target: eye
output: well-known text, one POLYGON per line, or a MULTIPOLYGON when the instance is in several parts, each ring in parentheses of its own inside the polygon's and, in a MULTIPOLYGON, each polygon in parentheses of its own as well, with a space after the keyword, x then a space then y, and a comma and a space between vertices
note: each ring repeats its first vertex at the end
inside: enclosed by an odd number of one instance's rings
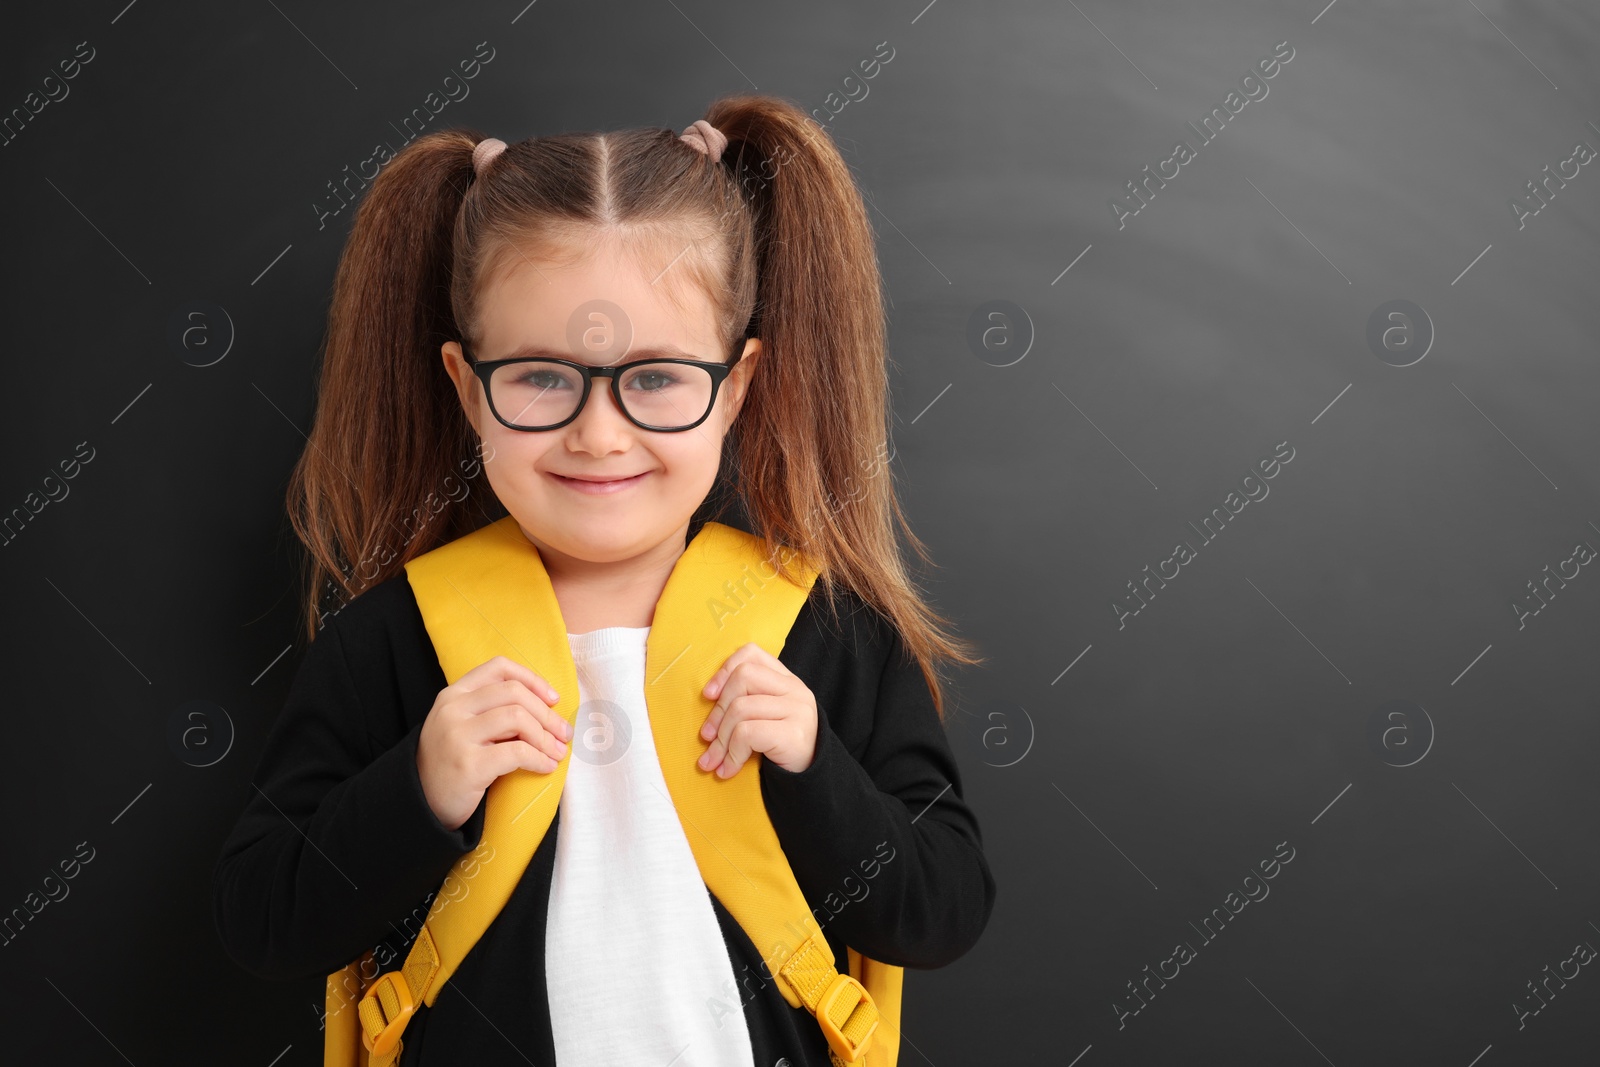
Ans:
POLYGON ((555 371, 544 369, 530 369, 518 374, 515 379, 516 384, 543 391, 548 391, 566 387, 568 383, 566 377, 555 371))
POLYGON ((659 392, 678 382, 676 376, 667 371, 653 369, 640 371, 629 378, 628 383, 629 389, 641 392, 659 392))

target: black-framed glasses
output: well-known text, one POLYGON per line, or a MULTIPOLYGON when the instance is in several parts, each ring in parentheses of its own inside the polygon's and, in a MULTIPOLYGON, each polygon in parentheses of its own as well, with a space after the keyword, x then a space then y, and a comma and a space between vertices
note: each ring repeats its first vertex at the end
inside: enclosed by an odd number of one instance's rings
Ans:
POLYGON ((613 366, 592 366, 565 359, 524 357, 486 361, 473 360, 464 340, 459 342, 466 360, 484 387, 492 413, 501 424, 516 431, 535 432, 557 429, 574 421, 588 401, 594 377, 609 377, 614 400, 627 418, 639 428, 660 432, 682 432, 698 426, 709 416, 722 383, 742 356, 746 337, 737 338, 729 362, 719 363, 668 357, 642 359, 613 366))

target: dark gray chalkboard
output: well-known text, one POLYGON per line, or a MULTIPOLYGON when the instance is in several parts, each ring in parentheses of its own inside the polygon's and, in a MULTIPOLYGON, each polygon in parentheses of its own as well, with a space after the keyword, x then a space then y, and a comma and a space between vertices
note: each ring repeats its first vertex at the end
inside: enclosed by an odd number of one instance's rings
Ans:
POLYGON ((1600 880, 1596 637, 1600 614, 1596 313, 1600 191, 1600 9, 1585 3, 1182 3, 610 4, 168 5, 117 1, 8 12, 0 47, 0 112, 29 111, 3 134, 9 357, 0 512, 31 509, 0 546, 11 698, 0 775, 8 827, 0 912, 61 893, 0 949, 11 1062, 320 1064, 319 986, 257 983, 225 958, 210 921, 210 870, 297 664, 294 545, 281 512, 286 475, 304 443, 331 278, 351 214, 329 191, 468 57, 494 55, 433 120, 515 139, 568 130, 689 125, 718 94, 761 90, 794 99, 828 121, 869 199, 892 311, 895 474, 915 526, 938 560, 927 587, 992 661, 959 677, 950 728, 1000 889, 980 946, 947 970, 908 973, 902 1063, 1488 1065, 1593 1063, 1600 1034, 1600 880), (849 77, 886 42, 893 55, 869 82, 849 77))

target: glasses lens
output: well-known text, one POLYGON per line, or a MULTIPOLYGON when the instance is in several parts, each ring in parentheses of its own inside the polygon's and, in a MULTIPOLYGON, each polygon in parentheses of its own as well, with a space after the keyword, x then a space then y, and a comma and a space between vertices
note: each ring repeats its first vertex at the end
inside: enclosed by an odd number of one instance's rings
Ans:
MULTIPOLYGON (((639 422, 655 429, 679 429, 698 422, 710 409, 714 381, 710 372, 701 367, 667 362, 650 362, 632 365, 618 376, 617 392, 627 413, 639 422)), ((521 428, 536 429, 558 425, 573 416, 583 392, 583 376, 576 370, 558 363, 539 360, 528 360, 499 366, 490 377, 491 402, 496 412, 506 421, 521 428)), ((595 381, 595 391, 608 387, 604 381, 595 381)))
POLYGON ((532 360, 506 364, 495 368, 490 377, 490 399, 495 412, 507 422, 520 427, 537 428, 561 423, 573 414, 583 393, 583 376, 572 368, 551 362, 532 360))
POLYGON ((635 419, 649 426, 669 429, 687 426, 700 420, 710 408, 713 383, 712 375, 702 367, 670 363, 643 363, 627 369, 619 376, 618 389, 624 408, 635 419))

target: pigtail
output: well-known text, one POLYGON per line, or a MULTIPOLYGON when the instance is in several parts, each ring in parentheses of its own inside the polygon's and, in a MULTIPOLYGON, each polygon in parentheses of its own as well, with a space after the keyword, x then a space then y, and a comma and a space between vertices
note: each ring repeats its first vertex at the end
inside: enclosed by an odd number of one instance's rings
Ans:
POLYGON ((907 572, 896 537, 896 526, 924 564, 932 559, 909 527, 895 494, 889 461, 886 326, 874 236, 862 197, 842 156, 827 133, 797 106, 768 96, 736 96, 717 101, 705 118, 729 139, 721 158, 755 215, 756 303, 748 333, 761 339, 763 351, 744 406, 734 424, 740 488, 753 531, 773 545, 797 548, 824 575, 833 612, 835 587, 846 587, 893 622, 922 668, 942 718, 944 703, 936 662, 980 665, 974 646, 949 632, 946 620, 933 612, 907 572))
POLYGON ((396 154, 373 182, 355 214, 334 282, 312 430, 290 480, 287 499, 290 522, 307 550, 305 612, 306 634, 313 639, 323 620, 367 588, 401 572, 405 561, 475 529, 493 516, 499 505, 482 474, 476 439, 441 362, 440 344, 457 335, 451 303, 452 245, 459 210, 473 174, 471 154, 480 138, 462 130, 425 134, 396 154))

